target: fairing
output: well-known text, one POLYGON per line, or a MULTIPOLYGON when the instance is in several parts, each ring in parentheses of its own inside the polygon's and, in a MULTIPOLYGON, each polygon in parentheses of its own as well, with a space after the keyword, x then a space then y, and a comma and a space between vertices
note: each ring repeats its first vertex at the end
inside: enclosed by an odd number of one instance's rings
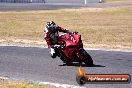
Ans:
POLYGON ((64 47, 63 51, 67 57, 68 57, 70 61, 76 62, 77 61, 77 57, 79 49, 83 47, 82 44, 81 35, 79 34, 71 34, 73 35, 66 34, 62 34, 64 35, 60 36, 59 41, 60 46, 62 43, 65 43, 65 47, 64 47))

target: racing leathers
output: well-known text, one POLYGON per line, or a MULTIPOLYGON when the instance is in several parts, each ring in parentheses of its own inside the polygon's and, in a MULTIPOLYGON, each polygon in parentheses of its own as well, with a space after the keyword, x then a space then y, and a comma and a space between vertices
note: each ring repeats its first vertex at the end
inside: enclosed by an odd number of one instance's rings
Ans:
POLYGON ((48 30, 45 26, 44 33, 44 39, 46 40, 48 47, 49 48, 50 48, 51 57, 54 58, 56 57, 56 53, 54 47, 54 45, 58 45, 59 32, 68 33, 70 33, 69 30, 63 28, 59 26, 57 26, 54 30, 50 31, 52 30, 48 30))

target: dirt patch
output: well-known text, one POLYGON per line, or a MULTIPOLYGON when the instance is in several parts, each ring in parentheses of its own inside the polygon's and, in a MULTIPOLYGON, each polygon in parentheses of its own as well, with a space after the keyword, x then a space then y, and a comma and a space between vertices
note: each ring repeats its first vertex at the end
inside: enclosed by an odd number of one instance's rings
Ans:
MULTIPOLYGON (((38 46, 47 47, 47 44, 45 40, 35 40, 21 39, 15 39, 11 38, 13 39, 9 38, 5 38, 7 39, 0 39, 0 44, 25 44, 34 46, 34 45, 38 46)), ((115 45, 111 44, 112 45, 104 44, 87 44, 84 40, 84 48, 94 48, 107 49, 119 49, 124 50, 122 49, 127 50, 132 50, 132 46, 124 46, 126 45, 122 46, 124 45, 118 45, 120 44, 115 45)))
POLYGON ((47 45, 47 43, 45 41, 41 40, 36 40, 22 39, 10 38, 6 38, 4 39, 0 39, 0 42, 1 44, 4 43, 8 44, 13 43, 17 43, 15 44, 19 43, 22 44, 26 44, 39 45, 43 45, 45 48, 47 45))
POLYGON ((87 8, 68 10, 70 9, 59 10, 39 11, 32 11, 12 12, 1 12, 0 15, 0 41, 10 43, 10 42, 19 43, 38 44, 42 45, 47 43, 43 41, 43 29, 45 25, 44 25, 47 21, 51 20, 55 21, 58 25, 70 30, 71 31, 76 31, 80 34, 82 35, 82 39, 84 42, 84 46, 87 47, 99 48, 102 47, 107 48, 105 47, 112 48, 132 48, 132 36, 131 38, 132 32, 132 24, 131 26, 132 20, 132 8, 130 7, 114 7, 110 8, 87 8))
POLYGON ((43 84, 39 85, 34 83, 21 80, 16 80, 6 79, 0 78, 0 88, 57 88, 57 87, 46 84, 44 85, 45 84, 41 85, 43 84))
POLYGON ((107 3, 120 4, 118 3, 123 4, 128 3, 132 3, 132 0, 105 0, 106 4, 107 3))
POLYGON ((84 11, 91 12, 102 12, 106 10, 103 8, 88 8, 84 7, 86 8, 73 9, 63 9, 63 11, 79 11, 86 12, 84 11))

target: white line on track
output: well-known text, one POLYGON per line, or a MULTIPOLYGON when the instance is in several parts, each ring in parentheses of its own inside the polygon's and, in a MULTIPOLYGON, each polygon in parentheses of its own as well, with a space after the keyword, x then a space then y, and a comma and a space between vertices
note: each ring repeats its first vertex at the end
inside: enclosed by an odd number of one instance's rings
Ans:
POLYGON ((64 88, 85 88, 87 87, 79 86, 71 85, 67 84, 63 84, 55 83, 45 82, 41 82, 38 84, 42 85, 40 84, 47 84, 52 85, 59 88, 61 87, 64 88))
MULTIPOLYGON (((72 85, 66 84, 56 83, 48 82, 34 81, 27 81, 27 83, 30 82, 28 83, 32 83, 40 85, 49 85, 54 86, 58 88, 85 88, 87 87, 79 86, 72 85)), ((19 80, 15 78, 1 77, 0 76, 0 80, 12 80, 19 81, 19 80)))

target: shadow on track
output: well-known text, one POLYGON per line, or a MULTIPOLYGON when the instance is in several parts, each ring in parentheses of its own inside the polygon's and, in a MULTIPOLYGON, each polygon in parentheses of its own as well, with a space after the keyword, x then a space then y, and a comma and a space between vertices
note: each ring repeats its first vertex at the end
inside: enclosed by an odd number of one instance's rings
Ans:
MULTIPOLYGON (((70 66, 81 67, 79 66, 86 67, 90 67, 84 64, 76 63, 72 63, 70 64, 63 64, 58 66, 70 66)), ((107 67, 102 65, 97 65, 95 64, 91 67, 107 67)))

